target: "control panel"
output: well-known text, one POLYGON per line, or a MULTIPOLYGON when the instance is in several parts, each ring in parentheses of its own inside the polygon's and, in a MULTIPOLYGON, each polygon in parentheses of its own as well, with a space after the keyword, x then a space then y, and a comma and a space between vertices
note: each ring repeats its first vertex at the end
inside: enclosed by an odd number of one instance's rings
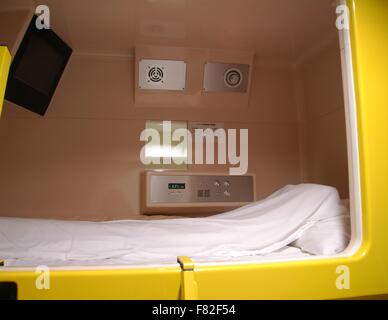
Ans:
POLYGON ((171 213, 194 211, 199 208, 212 208, 211 212, 218 211, 224 211, 233 207, 237 207, 255 201, 254 179, 253 175, 236 176, 205 174, 173 174, 152 172, 148 172, 146 178, 146 203, 144 212, 153 211, 166 212, 166 210, 157 210, 157 208, 169 208, 171 213), (213 210, 218 207, 221 210, 213 210), (180 210, 173 210, 178 207, 180 210), (226 207, 226 210, 221 209, 226 207))

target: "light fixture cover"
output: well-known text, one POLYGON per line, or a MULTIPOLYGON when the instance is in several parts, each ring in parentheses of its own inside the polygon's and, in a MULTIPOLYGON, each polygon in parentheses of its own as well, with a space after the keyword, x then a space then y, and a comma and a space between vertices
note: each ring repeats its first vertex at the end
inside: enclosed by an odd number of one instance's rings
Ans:
POLYGON ((249 78, 249 64, 237 64, 221 63, 209 62, 205 63, 204 78, 204 91, 216 91, 221 92, 225 91, 238 92, 246 92, 248 88, 249 78))

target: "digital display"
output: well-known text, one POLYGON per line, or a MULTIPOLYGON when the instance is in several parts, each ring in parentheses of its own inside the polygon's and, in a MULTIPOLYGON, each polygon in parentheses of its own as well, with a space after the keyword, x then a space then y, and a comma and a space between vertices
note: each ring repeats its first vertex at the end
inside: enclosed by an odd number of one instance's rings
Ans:
POLYGON ((183 183, 168 183, 168 189, 173 190, 178 190, 185 189, 185 185, 187 184, 183 183))

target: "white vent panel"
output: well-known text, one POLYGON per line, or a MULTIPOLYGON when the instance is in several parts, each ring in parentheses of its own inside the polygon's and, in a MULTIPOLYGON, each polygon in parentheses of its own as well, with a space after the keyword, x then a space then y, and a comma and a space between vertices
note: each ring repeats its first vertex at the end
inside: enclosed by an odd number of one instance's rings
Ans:
POLYGON ((139 89, 152 90, 169 90, 180 91, 185 90, 186 84, 186 64, 184 61, 168 60, 162 60, 140 59, 139 62, 139 73, 138 78, 139 84, 139 89))

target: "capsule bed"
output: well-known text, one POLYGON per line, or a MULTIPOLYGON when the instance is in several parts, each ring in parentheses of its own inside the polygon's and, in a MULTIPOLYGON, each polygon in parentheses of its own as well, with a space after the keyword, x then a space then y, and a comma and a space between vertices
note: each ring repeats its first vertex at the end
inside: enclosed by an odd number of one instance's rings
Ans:
POLYGON ((176 262, 178 256, 188 256, 196 262, 278 259, 284 259, 318 254, 331 255, 344 251, 349 241, 350 218, 348 209, 340 201, 337 190, 331 187, 311 184, 287 185, 265 199, 228 212, 203 218, 190 218, 146 221, 130 220, 99 222, 49 220, 35 219, 0 218, 0 255, 5 261, 5 266, 33 266, 44 265, 55 266, 78 265, 121 265, 172 264, 176 262))

